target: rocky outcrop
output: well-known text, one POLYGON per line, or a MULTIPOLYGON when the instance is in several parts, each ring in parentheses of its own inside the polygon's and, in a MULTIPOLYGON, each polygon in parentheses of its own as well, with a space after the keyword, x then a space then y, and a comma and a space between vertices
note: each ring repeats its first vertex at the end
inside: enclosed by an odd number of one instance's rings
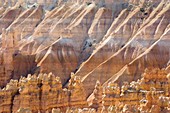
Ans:
MULTIPOLYGON (((169 107, 169 84, 168 80, 169 76, 164 69, 161 70, 157 68, 155 69, 150 69, 148 72, 148 69, 146 69, 144 74, 142 75, 143 77, 137 81, 133 81, 129 84, 128 82, 124 82, 124 86, 123 84, 121 87, 116 83, 111 82, 105 87, 103 92, 104 98, 102 99, 103 107, 102 112, 128 112, 147 112, 151 113, 155 111, 153 110, 156 110, 156 112, 161 113, 165 112, 168 113, 169 107), (164 103, 164 104, 162 103, 163 101, 164 103)), ((93 100, 97 99, 97 97, 93 99, 93 100)))
POLYGON ((170 90, 170 78, 168 73, 165 69, 154 68, 150 69, 145 69, 145 71, 142 75, 142 78, 137 80, 130 83, 126 82, 120 87, 117 83, 111 82, 106 85, 107 86, 102 86, 98 80, 96 83, 95 89, 90 97, 86 99, 86 94, 80 77, 76 76, 72 73, 71 78, 68 85, 68 88, 62 88, 62 84, 60 78, 51 73, 47 74, 32 75, 28 75, 27 78, 23 77, 20 78, 19 81, 11 79, 9 83, 2 89, 0 91, 1 102, 0 107, 1 112, 30 112, 34 113, 41 112, 66 112, 66 113, 79 111, 86 112, 99 112, 97 113, 104 112, 130 112, 148 112, 152 113, 155 110, 160 113, 168 113, 170 106, 169 100, 170 90))
POLYGON ((85 92, 79 78, 72 76, 72 78, 70 82, 69 83, 68 89, 63 89, 62 86, 61 81, 59 77, 54 77, 56 76, 51 73, 47 74, 39 74, 38 77, 29 75, 28 76, 27 78, 24 77, 20 78, 20 79, 17 85, 19 86, 18 89, 18 93, 15 93, 15 97, 13 99, 12 104, 13 102, 12 111, 15 112, 21 108, 28 108, 33 112, 35 113, 39 111, 41 112, 50 111, 53 109, 51 108, 61 108, 62 110, 66 110, 67 107, 73 107, 82 108, 87 106, 85 92))
POLYGON ((95 87, 95 88, 92 94, 88 97, 87 101, 90 107, 94 108, 99 112, 101 112, 103 108, 102 109, 103 105, 102 101, 103 99, 103 88, 100 82, 98 81, 97 80, 95 87))
POLYGON ((7 85, 5 88, 0 91, 1 97, 0 112, 20 112, 26 108, 29 108, 30 111, 35 113, 39 111, 41 112, 50 111, 54 108, 62 108, 71 107, 73 106, 78 108, 82 108, 86 106, 87 106, 86 98, 85 93, 83 90, 83 87, 80 82, 79 78, 75 77, 72 77, 72 81, 70 81, 70 84, 68 89, 63 89, 62 86, 61 82, 59 77, 55 77, 52 73, 47 74, 39 74, 37 78, 36 75, 31 76, 29 74, 27 78, 23 77, 18 80, 20 81, 15 80, 11 80, 7 85), (82 96, 84 97, 82 99, 81 95, 82 96))
POLYGON ((11 108, 12 110, 13 100, 13 99, 15 95, 16 94, 18 89, 17 85, 18 81, 16 80, 10 80, 10 81, 6 86, 5 88, 1 89, 0 90, 0 98, 1 96, 0 103, 1 103, 0 106, 0 112, 7 112, 8 113, 12 111, 11 108))

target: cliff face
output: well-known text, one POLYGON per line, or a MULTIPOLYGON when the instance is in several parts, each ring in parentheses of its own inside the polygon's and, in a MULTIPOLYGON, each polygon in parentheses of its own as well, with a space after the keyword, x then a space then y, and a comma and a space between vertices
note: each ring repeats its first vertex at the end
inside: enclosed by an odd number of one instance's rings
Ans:
MULTIPOLYGON (((47 95, 42 94, 43 83, 34 83, 36 91, 26 91, 23 96, 21 93, 13 98, 16 93, 9 98, 14 101, 14 108, 8 107, 15 112, 22 106, 24 108, 30 107, 33 112, 51 110, 61 104, 62 106, 73 106, 78 104, 71 104, 72 101, 79 102, 73 99, 79 97, 79 91, 70 94, 69 85, 69 81, 71 81, 71 72, 73 72, 76 77, 82 78, 79 81, 83 86, 82 106, 86 107, 86 103, 85 100, 93 93, 97 81, 104 86, 110 82, 114 82, 121 86, 123 85, 123 81, 131 82, 131 81, 140 79, 142 74, 146 68, 166 68, 166 71, 169 72, 169 60, 170 56, 169 49, 169 33, 170 27, 169 23, 170 13, 170 4, 168 0, 143 1, 135 0, 119 0, 121 1, 113 0, 76 0, 65 1, 59 0, 58 1, 52 0, 47 1, 37 0, 30 0, 29 3, 21 0, 17 1, 8 1, 0 3, 1 6, 0 11, 0 43, 0 86, 4 88, 11 79, 18 80, 30 74, 37 76, 41 73, 52 73, 56 76, 60 77, 61 85, 64 87, 68 88, 69 91, 65 91, 61 94, 66 96, 68 100, 61 100, 56 97, 54 103, 45 102, 47 98, 53 98, 54 92, 50 93, 50 87, 52 87, 52 83, 46 83, 48 88, 47 95), (32 95, 33 100, 37 100, 37 102, 25 103, 25 101, 32 101, 30 95, 32 95), (67 105, 62 105, 64 102, 67 105), (32 4, 36 2, 38 4, 32 4), (51 106, 47 108, 46 106, 51 106)), ((28 86, 17 85, 18 88, 23 87, 27 87, 28 90, 32 83, 22 83, 28 86)), ((99 103, 94 100, 96 110, 100 106, 95 104, 99 103)), ((34 79, 39 80, 35 76, 34 79)), ((101 92, 96 89, 96 92, 101 92)), ((97 98, 100 98, 101 93, 97 98)), ((20 91, 17 88, 16 91, 20 91)))

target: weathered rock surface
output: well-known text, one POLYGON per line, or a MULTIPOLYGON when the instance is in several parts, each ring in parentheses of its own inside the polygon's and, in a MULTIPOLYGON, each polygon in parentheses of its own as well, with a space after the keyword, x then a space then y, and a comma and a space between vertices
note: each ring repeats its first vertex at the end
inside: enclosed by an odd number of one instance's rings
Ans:
POLYGON ((56 113, 65 112, 67 113, 72 112, 84 112, 82 113, 98 112, 98 113, 102 112, 106 113, 111 112, 117 113, 122 112, 131 112, 135 113, 142 112, 148 112, 153 113, 156 109, 156 112, 161 113, 169 113, 170 109, 170 75, 165 69, 153 68, 145 69, 145 71, 142 75, 141 74, 142 78, 135 81, 129 82, 124 82, 122 86, 118 85, 117 83, 111 82, 104 86, 97 80, 95 88, 91 95, 86 99, 86 91, 80 77, 76 76, 72 73, 71 78, 69 81, 68 88, 62 88, 62 86, 60 78, 51 73, 47 74, 29 75, 26 77, 28 78, 22 77, 18 80, 20 81, 11 79, 9 83, 4 88, 0 90, 0 98, 1 96, 0 105, 0 112, 12 112, 23 113, 52 112, 56 113))
POLYGON ((23 77, 20 78, 19 81, 10 79, 12 80, 7 84, 7 86, 1 90, 0 91, 1 100, 0 107, 0 112, 20 112, 28 107, 31 112, 36 113, 40 111, 40 112, 51 111, 53 107, 54 108, 61 108, 65 111, 67 107, 80 108, 87 107, 86 94, 82 84, 79 77, 72 76, 72 78, 69 82, 69 88, 67 89, 62 87, 61 81, 59 77, 55 77, 55 75, 51 73, 47 74, 39 74, 36 78, 36 75, 31 76, 29 74, 27 78, 23 77))
MULTIPOLYGON (((166 72, 160 76, 169 74, 169 63, 170 53, 169 49, 170 17, 170 4, 168 0, 156 0, 152 1, 144 0, 72 0, 32 0, 28 1, 20 0, 1 0, 0 5, 0 87, 5 88, 11 84, 18 84, 15 88, 9 91, 3 90, 4 98, 0 100, 7 103, 0 105, 4 112, 20 112, 24 111, 29 112, 51 112, 53 108, 60 108, 66 112, 86 110, 84 108, 88 107, 87 100, 91 107, 99 111, 107 111, 118 106, 110 106, 113 100, 124 101, 128 98, 122 97, 121 87, 125 88, 123 81, 129 82, 136 81, 142 78, 142 74, 146 68, 165 68, 166 72), (40 73, 53 73, 52 78, 40 73), (55 81, 60 78, 60 85, 55 81), (111 92, 109 87, 113 88, 111 92), (35 76, 27 76, 31 74, 35 76), (30 87, 34 87, 32 91, 30 87), (107 87, 104 89, 101 87, 107 87), (101 103, 105 101, 103 105, 101 103)), ((134 105, 130 107, 129 101, 133 100, 136 106, 143 96, 137 97, 127 99, 128 104, 122 109, 133 109, 134 105)), ((151 104, 155 102, 148 102, 149 108, 140 108, 147 112, 151 112, 156 108, 160 108, 160 104, 151 104)), ((149 92, 151 86, 162 91, 157 85, 149 84, 149 86, 142 86, 142 90, 146 90, 149 92)), ((152 74, 143 78, 147 80, 156 82, 158 80, 153 77, 149 78, 152 74)), ((159 97, 165 101, 170 95, 163 95, 166 97, 159 97)), ((164 77, 160 83, 167 81, 164 77)), ((53 109, 53 112, 59 112, 58 110, 53 109)), ((89 108, 88 110, 92 112, 94 110, 89 108)))

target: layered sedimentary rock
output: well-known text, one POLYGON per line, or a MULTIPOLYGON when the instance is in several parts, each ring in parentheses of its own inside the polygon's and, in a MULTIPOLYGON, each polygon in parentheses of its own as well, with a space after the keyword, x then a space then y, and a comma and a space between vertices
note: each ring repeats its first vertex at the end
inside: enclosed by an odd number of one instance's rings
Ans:
POLYGON ((23 77, 20 78, 19 81, 15 80, 11 80, 6 86, 6 87, 0 90, 1 101, 0 108, 0 112, 16 112, 20 113, 25 112, 31 112, 35 113, 40 112, 67 112, 65 113, 74 112, 105 112, 103 113, 112 112, 116 113, 123 112, 134 112, 132 113, 144 112, 153 113, 156 109, 156 113, 170 113, 170 75, 165 69, 153 68, 149 69, 145 69, 145 71, 142 75, 142 78, 135 81, 129 82, 124 82, 122 86, 118 85, 119 84, 113 82, 109 82, 106 86, 102 86, 98 80, 96 84, 95 88, 92 94, 87 99, 84 87, 81 81, 81 78, 72 74, 71 78, 68 85, 68 88, 62 88, 62 86, 60 78, 51 73, 47 74, 30 75, 29 74, 27 78, 23 77))
MULTIPOLYGON (((148 9, 148 12, 141 17, 142 13, 141 8, 136 8, 132 11, 129 12, 129 9, 123 10, 117 18, 113 22, 111 26, 104 37, 105 37, 102 42, 98 44, 90 57, 86 61, 82 63, 80 67, 76 73, 76 75, 84 77, 83 83, 87 85, 87 89, 89 90, 89 94, 94 89, 89 89, 89 86, 93 85, 94 87, 96 79, 99 78, 103 84, 105 82, 112 77, 114 79, 119 76, 121 77, 120 82, 124 80, 132 80, 138 78, 141 72, 147 67, 166 67, 164 63, 169 61, 168 54, 169 56, 167 45, 164 45, 165 41, 168 43, 168 35, 163 34, 168 34, 168 30, 166 33, 164 32, 168 29, 169 24, 168 20, 169 16, 168 6, 165 14, 161 16, 161 15, 154 17, 155 13, 153 9, 148 9), (164 52, 162 54, 160 57, 160 52, 164 52), (154 20, 150 21, 151 18, 154 18, 154 20), (163 40, 158 40, 163 37, 163 40), (157 30, 161 28, 163 30, 157 30), (164 58, 164 61, 160 60, 164 58)), ((163 8, 163 4, 161 3, 155 10, 160 10, 159 8, 163 8)))
POLYGON ((28 75, 28 78, 22 77, 18 80, 20 81, 15 80, 11 80, 7 85, 6 87, 1 90, 0 91, 1 97, 0 112, 18 112, 23 109, 29 108, 30 111, 35 113, 40 112, 51 111, 53 107, 54 108, 59 108, 65 111, 67 107, 80 108, 82 108, 87 107, 86 94, 84 90, 83 86, 80 80, 80 78, 73 76, 69 83, 68 89, 62 88, 62 86, 61 81, 59 77, 55 77, 55 75, 51 73, 47 74, 39 74, 36 78, 36 75, 28 75))
POLYGON ((142 75, 143 77, 137 81, 133 81, 129 84, 128 82, 124 82, 124 86, 123 84, 120 88, 116 83, 109 83, 107 87, 105 89, 105 96, 103 99, 104 103, 104 107, 103 111, 106 111, 110 109, 113 112, 121 112, 121 107, 123 108, 123 112, 151 112, 149 113, 156 112, 160 113, 163 112, 169 112, 169 107, 168 109, 169 103, 169 85, 168 81, 169 75, 167 75, 165 70, 163 68, 162 70, 155 68, 157 69, 150 69, 149 73, 147 69, 146 69, 144 74, 142 75), (150 73, 153 76, 149 76, 150 73))
MULTIPOLYGON (((8 101, 7 104, 2 104, 4 112, 14 111, 15 112, 20 112, 25 110, 29 112, 42 112, 47 111, 51 112, 52 108, 60 108, 66 112, 86 110, 84 108, 88 107, 87 100, 92 109, 88 108, 87 110, 92 112, 95 108, 98 112, 112 110, 112 108, 123 109, 115 106, 115 102, 120 104, 125 109, 133 109, 142 99, 144 94, 155 88, 162 91, 156 92, 161 94, 164 90, 162 82, 168 81, 165 76, 169 71, 169 33, 170 27, 169 23, 170 13, 170 4, 168 0, 156 0, 152 1, 142 0, 119 0, 57 0, 33 0, 27 1, 21 0, 17 1, 13 0, 5 0, 0 3, 0 50, 0 86, 5 88, 10 84, 18 80, 17 87, 9 91, 4 89, 2 95, 6 95, 1 101, 8 101), (141 78, 141 92, 125 91, 130 95, 134 95, 134 98, 129 98, 125 96, 124 91, 130 88, 127 82, 136 81, 141 78), (150 68, 165 68, 165 72, 158 69, 154 73, 160 72, 159 76, 151 72, 150 68), (149 68, 146 75, 142 78, 142 74, 146 68, 149 68), (121 104, 122 100, 126 104, 126 100, 128 105, 121 104), (45 73, 54 73, 51 75, 44 75, 45 73), (54 101, 46 101, 49 98, 54 101), (136 104, 130 108, 131 104, 136 104), (30 87, 34 87, 32 91, 30 87), (143 89, 147 92, 142 92, 143 89), (35 76, 28 76, 30 74, 35 76), (67 106, 71 108, 66 109, 67 106), (114 100, 119 100, 118 102, 114 100)), ((149 108, 141 108, 148 112, 152 109, 159 108, 165 105, 153 104, 157 102, 148 102, 149 108)), ((166 97, 160 97, 164 102, 170 95, 163 94, 166 97)), ((134 82, 130 84, 137 85, 139 83, 134 82)), ((54 109, 53 112, 59 112, 54 109)))

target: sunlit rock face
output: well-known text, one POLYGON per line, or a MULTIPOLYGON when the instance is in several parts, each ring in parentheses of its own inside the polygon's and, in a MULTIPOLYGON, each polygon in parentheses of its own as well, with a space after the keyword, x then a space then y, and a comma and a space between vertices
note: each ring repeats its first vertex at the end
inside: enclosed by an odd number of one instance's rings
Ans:
MULTIPOLYGON (((86 100, 92 102, 91 105, 96 109, 105 110, 102 108, 101 101, 102 93, 97 88, 101 89, 103 93, 106 91, 101 88, 106 87, 110 82, 109 87, 122 87, 124 81, 131 82, 142 78, 142 74, 146 68, 164 68, 169 74, 170 43, 169 39, 170 21, 170 4, 168 0, 159 1, 159 0, 150 1, 144 0, 31 0, 27 1, 21 0, 5 0, 0 3, 0 42, 0 86, 3 88, 9 84, 11 79, 18 80, 28 76, 28 74, 34 75, 34 80, 39 74, 52 73, 60 78, 60 84, 63 88, 62 95, 61 97, 56 97, 55 101, 61 101, 57 103, 44 102, 46 98, 54 98, 57 92, 47 95, 45 90, 44 95, 39 95, 44 88, 50 93, 52 85, 50 78, 46 78, 50 80, 44 81, 48 88, 44 87, 41 78, 38 85, 34 84, 36 90, 31 92, 33 99, 32 101, 28 90, 31 85, 29 82, 24 86, 21 85, 21 92, 23 87, 28 87, 23 92, 23 93, 18 95, 20 89, 15 88, 16 93, 9 93, 11 102, 12 104, 7 104, 6 106, 15 112, 19 112, 30 107, 29 112, 39 112, 35 110, 42 112, 47 111, 51 112, 53 108, 67 106, 81 108, 79 109, 74 109, 70 108, 67 112, 79 110, 88 107, 86 100), (70 83, 77 89, 70 89, 70 83), (99 101, 88 98, 89 96, 93 98, 98 98, 99 101), (79 101, 80 99, 83 103, 73 103, 79 101), (74 86, 81 83, 81 87, 74 86), (67 97, 65 101, 63 95, 67 97), (24 98, 22 103, 21 98, 24 98), (66 92, 64 88, 68 89, 66 92), (34 102, 36 99, 38 103, 34 102), (9 106, 16 106, 13 108, 9 106), (15 98, 12 97, 16 94, 15 98), (77 98, 82 96, 82 98, 77 98)), ((107 108, 112 109, 109 105, 103 105, 107 108)), ((23 84, 30 80, 24 79, 23 84)), ((153 107, 160 105, 150 106, 153 107)), ((105 99, 108 99, 106 95, 105 99)))
POLYGON ((68 83, 68 87, 63 89, 60 77, 56 77, 53 73, 45 74, 41 73, 32 75, 30 74, 26 77, 22 77, 18 80, 11 79, 9 83, 2 89, 0 90, 1 104, 0 108, 0 112, 12 112, 23 113, 27 112, 31 113, 44 112, 50 112, 55 113, 66 112, 66 113, 79 111, 87 113, 115 112, 117 113, 126 111, 131 112, 144 112, 153 111, 157 110, 157 113, 169 113, 170 103, 169 104, 170 99, 169 94, 170 96, 169 88, 170 90, 170 75, 167 70, 163 69, 155 68, 146 68, 141 78, 136 81, 128 82, 124 80, 123 85, 119 85, 119 84, 112 81, 105 85, 102 85, 98 80, 96 83, 93 91, 91 95, 87 98, 86 91, 80 76, 75 76, 75 74, 71 73, 71 77, 68 83))

